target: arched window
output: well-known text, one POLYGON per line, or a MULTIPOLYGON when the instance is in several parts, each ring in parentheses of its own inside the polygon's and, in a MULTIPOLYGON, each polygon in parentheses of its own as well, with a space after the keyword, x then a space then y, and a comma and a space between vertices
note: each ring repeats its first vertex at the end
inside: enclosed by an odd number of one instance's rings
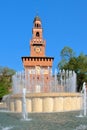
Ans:
POLYGON ((34 26, 37 27, 37 26, 36 22, 34 26))
POLYGON ((37 29, 39 26, 39 24, 37 24, 37 29))
POLYGON ((36 31, 36 36, 39 37, 40 36, 38 31, 37 33, 36 31))
POLYGON ((36 27, 39 28, 42 26, 39 24, 37 24, 36 27))

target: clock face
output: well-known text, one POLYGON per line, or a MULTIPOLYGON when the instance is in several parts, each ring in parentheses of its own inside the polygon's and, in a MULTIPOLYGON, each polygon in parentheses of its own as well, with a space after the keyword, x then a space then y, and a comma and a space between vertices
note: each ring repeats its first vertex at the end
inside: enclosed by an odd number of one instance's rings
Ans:
POLYGON ((35 50, 38 54, 39 53, 41 49, 39 48, 41 47, 36 47, 35 50))

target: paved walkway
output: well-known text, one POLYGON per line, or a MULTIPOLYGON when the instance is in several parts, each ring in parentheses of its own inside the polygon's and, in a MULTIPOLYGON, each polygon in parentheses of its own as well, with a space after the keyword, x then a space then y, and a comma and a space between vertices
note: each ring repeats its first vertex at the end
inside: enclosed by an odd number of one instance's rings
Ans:
POLYGON ((87 116, 83 117, 78 117, 80 113, 81 112, 69 112, 61 113, 63 112, 59 113, 34 113, 28 114, 29 119, 32 119, 29 121, 23 121, 22 118, 21 114, 4 112, 0 112, 0 130, 87 130, 87 116))

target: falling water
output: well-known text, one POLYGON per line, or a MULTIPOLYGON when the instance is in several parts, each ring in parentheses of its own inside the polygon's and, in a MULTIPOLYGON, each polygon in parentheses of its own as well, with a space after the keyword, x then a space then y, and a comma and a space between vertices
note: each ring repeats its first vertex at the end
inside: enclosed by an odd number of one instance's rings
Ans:
POLYGON ((84 116, 86 116, 86 90, 85 88, 84 95, 84 116))
POLYGON ((87 94, 86 89, 86 83, 84 81, 81 93, 81 101, 80 106, 81 108, 79 117, 83 117, 86 116, 87 110, 87 96, 86 92, 87 94))
POLYGON ((58 73, 56 69, 54 75, 52 72, 52 68, 48 67, 45 71, 45 69, 41 69, 38 74, 35 69, 29 70, 26 72, 24 71, 18 72, 12 77, 13 83, 13 94, 19 93, 23 93, 22 92, 23 87, 25 87, 27 92, 29 93, 32 92, 30 93, 45 92, 76 92, 76 73, 74 71, 62 70, 59 72, 58 73), (46 90, 48 91, 45 91, 46 90))
POLYGON ((84 81, 83 86, 83 90, 82 90, 84 94, 83 93, 83 98, 84 110, 83 108, 84 112, 84 116, 86 116, 86 83, 84 81))
POLYGON ((26 94, 26 88, 23 88, 23 92, 22 103, 22 115, 24 120, 27 120, 28 118, 28 114, 26 108, 26 96, 25 98, 26 94))

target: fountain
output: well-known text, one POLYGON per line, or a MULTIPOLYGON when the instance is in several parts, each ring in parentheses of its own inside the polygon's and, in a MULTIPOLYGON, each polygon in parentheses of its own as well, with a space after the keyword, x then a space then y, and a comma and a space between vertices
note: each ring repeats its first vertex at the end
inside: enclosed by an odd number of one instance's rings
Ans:
POLYGON ((30 121, 32 119, 28 118, 28 115, 26 107, 26 88, 23 88, 23 90, 22 97, 23 95, 22 100, 22 120, 26 121, 30 121))
POLYGON ((86 83, 84 81, 83 85, 84 97, 83 95, 84 101, 84 116, 86 116, 87 103, 87 99, 86 92, 86 83))
POLYGON ((65 71, 66 70, 60 71, 60 72, 59 74, 55 68, 55 72, 53 76, 52 73, 52 71, 49 67, 47 71, 49 74, 49 81, 46 85, 45 81, 45 77, 44 73, 46 73, 46 70, 43 69, 41 70, 39 76, 40 74, 40 80, 39 80, 36 78, 34 77, 37 76, 37 71, 34 69, 31 70, 31 73, 30 71, 26 72, 22 71, 20 72, 16 72, 16 74, 12 77, 13 83, 13 87, 12 85, 13 90, 13 94, 15 94, 22 93, 22 89, 23 89, 25 83, 25 86, 27 93, 34 93, 41 92, 45 92, 45 88, 47 88, 47 92, 76 92, 76 73, 73 71, 67 71, 69 70, 65 71), (73 85, 72 83, 73 81, 73 85))
POLYGON ((80 103, 81 98, 81 94, 80 93, 76 93, 76 73, 73 71, 66 71, 64 70, 59 73, 56 69, 54 74, 53 75, 52 70, 49 66, 45 71, 45 69, 41 69, 39 72, 39 77, 37 71, 34 69, 26 71, 17 72, 12 78, 13 82, 13 87, 12 85, 13 91, 8 100, 6 102, 10 111, 17 112, 22 112, 23 114, 23 118, 27 118, 27 114, 28 113, 31 112, 53 112, 68 111, 79 110, 81 107, 80 103), (46 80, 45 74, 46 74, 49 73, 49 74, 46 80), (79 105, 76 106, 74 105, 75 103, 79 105), (72 81, 74 85, 74 87, 73 88, 72 81), (45 81, 48 80, 47 82, 45 81), (26 94, 26 99, 25 97, 26 94), (26 114, 26 110, 27 112, 26 114), (27 110, 26 109, 27 107, 27 110))
POLYGON ((87 113, 87 93, 86 95, 87 91, 86 84, 84 81, 81 93, 81 97, 80 106, 81 110, 80 108, 80 115, 76 117, 85 117, 87 113))
POLYGON ((26 108, 26 97, 25 99, 26 93, 26 88, 23 88, 23 92, 22 105, 22 115, 24 120, 27 120, 28 118, 28 114, 26 108))
POLYGON ((86 83, 84 81, 83 85, 81 93, 82 93, 82 107, 81 107, 83 111, 83 116, 86 116, 87 112, 87 94, 86 96, 87 91, 86 87, 86 83))

